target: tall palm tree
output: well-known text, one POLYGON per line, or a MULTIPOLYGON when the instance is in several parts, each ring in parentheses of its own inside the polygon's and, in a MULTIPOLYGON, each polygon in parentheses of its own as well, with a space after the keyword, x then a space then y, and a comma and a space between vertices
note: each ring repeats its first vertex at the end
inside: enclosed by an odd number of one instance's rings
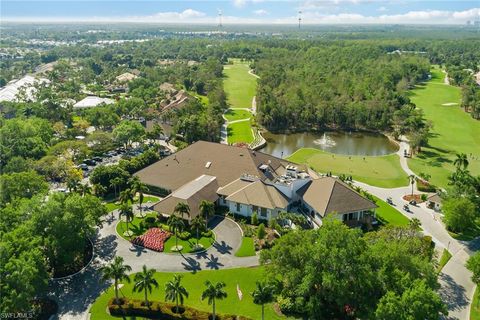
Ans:
POLYGON ((115 303, 119 305, 118 289, 118 285, 120 281, 124 280, 129 283, 130 279, 126 273, 132 270, 130 266, 123 264, 124 260, 121 256, 116 256, 113 262, 108 265, 101 268, 102 278, 103 281, 106 281, 110 279, 114 279, 115 299, 115 303))
POLYGON ((144 291, 145 301, 145 305, 147 306, 149 305, 148 298, 148 293, 151 293, 153 288, 158 288, 159 286, 157 281, 154 277, 156 270, 154 269, 147 269, 147 265, 144 265, 141 273, 137 273, 134 278, 135 283, 133 289, 134 292, 139 292, 144 291))
POLYGON ((414 186, 416 178, 415 175, 412 174, 408 176, 409 181, 411 185, 411 193, 413 199, 414 191, 414 186))
POLYGON ((139 201, 140 211, 142 211, 142 205, 144 198, 144 193, 148 192, 149 189, 148 189, 147 185, 142 182, 141 181, 138 176, 134 176, 129 180, 129 184, 133 195, 139 194, 139 201))
POLYGON ((115 179, 110 180, 110 188, 111 186, 114 190, 115 200, 117 197, 117 189, 122 183, 122 179, 118 177, 114 178, 115 179))
POLYGON ((83 196, 81 197, 85 197, 85 195, 90 194, 91 194, 92 190, 90 186, 86 184, 80 184, 78 188, 80 193, 83 196))
POLYGON ((178 250, 178 234, 179 230, 180 232, 184 229, 185 225, 182 219, 174 215, 171 215, 168 220, 167 223, 170 228, 170 230, 174 232, 175 236, 175 241, 176 245, 175 245, 178 250))
POLYGON ((191 227, 195 229, 196 231, 196 245, 198 249, 199 241, 199 230, 205 228, 205 222, 200 215, 197 215, 191 222, 191 227))
POLYGON ((120 198, 119 196, 120 203, 125 204, 130 204, 130 206, 133 202, 133 194, 131 189, 128 188, 120 192, 120 198))
POLYGON ((459 153, 456 154, 456 159, 454 160, 454 164, 458 170, 462 168, 465 169, 468 167, 469 163, 467 155, 464 153, 457 154, 459 153))
POLYGON ((227 294, 224 289, 226 286, 224 282, 211 283, 208 279, 205 283, 206 289, 202 292, 201 299, 203 300, 208 299, 208 304, 212 306, 213 310, 212 315, 213 315, 212 319, 215 320, 216 316, 216 307, 215 303, 217 299, 221 300, 227 297, 227 294))
POLYGON ((178 202, 174 209, 174 212, 181 215, 182 219, 184 219, 184 214, 186 214, 188 216, 190 216, 190 209, 189 205, 183 202, 178 202))
POLYGON ((261 283, 257 281, 256 284, 256 288, 251 294, 253 298, 254 303, 256 304, 260 304, 262 308, 262 320, 264 320, 264 305, 270 302, 274 299, 273 298, 274 287, 270 285, 261 283))
POLYGON ((166 294, 165 298, 167 301, 171 301, 176 303, 176 313, 180 312, 179 311, 179 301, 181 305, 183 305, 185 297, 187 297, 188 299, 189 294, 185 287, 181 285, 181 281, 182 277, 183 276, 175 274, 173 280, 170 281, 166 283, 165 288, 165 294, 166 294))
POLYGON ((131 206, 125 203, 123 203, 120 208, 120 212, 119 213, 120 217, 123 216, 125 216, 126 221, 127 233, 130 234, 129 225, 129 223, 133 220, 134 216, 133 210, 132 210, 131 206))
POLYGON ((199 205, 199 209, 202 216, 205 217, 205 223, 208 224, 208 221, 209 217, 214 215, 215 211, 215 205, 213 202, 205 200, 202 200, 199 205))

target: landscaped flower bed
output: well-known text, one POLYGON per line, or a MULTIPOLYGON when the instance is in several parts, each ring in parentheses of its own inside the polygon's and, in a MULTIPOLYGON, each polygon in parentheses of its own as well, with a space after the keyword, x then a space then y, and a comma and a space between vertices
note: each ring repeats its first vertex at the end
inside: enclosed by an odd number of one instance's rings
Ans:
POLYGON ((161 252, 164 250, 164 246, 165 242, 169 239, 172 233, 166 231, 159 228, 151 228, 144 234, 138 237, 131 241, 133 244, 141 246, 156 251, 161 252))

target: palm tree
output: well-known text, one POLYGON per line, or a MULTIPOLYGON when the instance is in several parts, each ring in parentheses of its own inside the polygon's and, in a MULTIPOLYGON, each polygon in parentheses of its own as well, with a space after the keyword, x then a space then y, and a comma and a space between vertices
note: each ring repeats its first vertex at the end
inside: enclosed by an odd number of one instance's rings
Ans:
POLYGON ((408 176, 409 181, 411 185, 411 193, 413 199, 414 191, 414 186, 416 178, 415 175, 412 174, 408 176))
POLYGON ((132 270, 130 266, 123 264, 124 260, 121 256, 116 256, 111 264, 108 265, 101 268, 102 278, 103 281, 106 281, 110 279, 114 279, 115 299, 115 303, 119 305, 118 288, 118 283, 123 280, 130 283, 130 279, 126 273, 132 270))
POLYGON ((181 281, 182 277, 183 276, 175 274, 173 280, 170 281, 166 283, 165 288, 165 294, 166 294, 165 298, 167 301, 171 301, 176 303, 176 313, 180 312, 179 311, 179 301, 181 305, 183 305, 184 299, 186 296, 188 299, 189 294, 185 287, 181 285, 181 281))
POLYGON ((174 212, 181 215, 182 219, 184 219, 184 214, 187 214, 187 216, 190 216, 190 210, 189 205, 183 202, 178 202, 174 209, 174 212))
POLYGON ((148 192, 149 189, 148 189, 147 185, 140 181, 139 176, 135 176, 131 178, 129 182, 131 190, 133 195, 139 194, 139 199, 140 213, 142 210, 142 205, 144 198, 144 193, 148 192))
POLYGON ((134 292, 139 292, 144 291, 145 299, 145 305, 147 306, 149 305, 148 298, 148 292, 151 294, 153 287, 158 288, 159 286, 157 281, 154 277, 156 270, 154 269, 147 269, 147 265, 144 265, 141 273, 136 274, 134 279, 135 283, 133 289, 134 292))
POLYGON ((184 229, 185 225, 182 219, 174 215, 171 215, 168 220, 167 223, 170 228, 170 230, 174 232, 175 236, 175 242, 176 244, 175 246, 178 250, 178 235, 177 237, 179 230, 180 232, 184 229))
POLYGON ((132 209, 131 206, 125 203, 123 203, 120 208, 120 212, 119 213, 120 217, 123 216, 125 216, 126 222, 127 232, 130 236, 129 224, 133 219, 134 218, 134 214, 132 209))
POLYGON ((127 188, 121 192, 120 193, 120 198, 119 196, 120 203, 125 204, 133 203, 133 195, 132 190, 127 188))
POLYGON ((122 184, 122 179, 118 177, 116 178, 115 178, 111 180, 110 181, 110 187, 114 188, 114 190, 115 200, 117 197, 117 187, 122 184))
POLYGON ((202 200, 199 205, 199 207, 201 215, 205 217, 205 223, 208 224, 208 218, 214 214, 215 212, 215 206, 213 202, 205 200, 202 200))
POLYGON ((199 230, 205 228, 205 223, 201 216, 199 215, 198 214, 191 222, 191 227, 195 229, 196 229, 196 245, 198 249, 199 241, 199 230))
POLYGON ((468 167, 469 163, 467 155, 464 153, 458 154, 457 152, 456 157, 456 159, 454 160, 454 164, 458 170, 462 168, 465 169, 468 167))
POLYGON ((85 184, 80 184, 78 188, 80 193, 83 196, 81 197, 85 197, 85 195, 90 194, 91 194, 91 187, 89 185, 85 184))
POLYGON ((227 297, 227 293, 224 290, 225 286, 226 286, 224 282, 218 282, 214 284, 207 280, 205 283, 206 289, 202 292, 201 299, 203 300, 208 299, 208 304, 212 306, 213 310, 212 315, 213 315, 212 319, 215 320, 216 316, 216 308, 215 303, 216 299, 222 300, 223 299, 227 297))
POLYGON ((273 298, 274 287, 270 285, 261 283, 257 281, 256 284, 256 288, 251 294, 253 298, 254 303, 256 304, 260 304, 262 308, 262 320, 264 320, 264 305, 270 302, 274 299, 273 298))

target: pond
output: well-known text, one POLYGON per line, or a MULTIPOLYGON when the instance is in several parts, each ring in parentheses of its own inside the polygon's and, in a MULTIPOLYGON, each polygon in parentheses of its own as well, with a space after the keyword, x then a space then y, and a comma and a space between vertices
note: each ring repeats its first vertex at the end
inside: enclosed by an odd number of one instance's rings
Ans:
POLYGON ((262 133, 268 144, 263 148, 260 151, 279 157, 286 157, 302 147, 315 148, 336 154, 351 155, 379 156, 394 153, 398 150, 398 146, 384 135, 376 133, 360 132, 339 132, 335 131, 320 133, 304 133, 282 134, 275 134, 267 131, 262 133))

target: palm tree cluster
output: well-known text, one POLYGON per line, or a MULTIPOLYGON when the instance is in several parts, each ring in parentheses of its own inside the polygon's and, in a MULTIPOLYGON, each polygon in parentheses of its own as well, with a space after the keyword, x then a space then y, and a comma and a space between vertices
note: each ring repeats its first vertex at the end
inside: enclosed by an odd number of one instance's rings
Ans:
MULTIPOLYGON (((113 262, 101 269, 103 281, 114 280, 115 299, 113 303, 122 304, 118 294, 120 281, 130 282, 130 278, 128 274, 132 269, 129 265, 125 265, 123 257, 115 256, 113 262)), ((149 306, 148 294, 152 294, 153 289, 159 289, 159 284, 155 277, 156 269, 149 269, 144 265, 141 272, 135 274, 134 281, 133 292, 144 292, 144 305, 149 306)), ((180 306, 183 306, 185 299, 189 297, 189 293, 182 283, 183 275, 174 274, 173 279, 165 283, 165 301, 175 302, 175 312, 180 313, 180 306)), ((205 283, 205 288, 201 295, 201 300, 207 300, 208 304, 212 306, 212 319, 216 320, 216 301, 227 298, 226 285, 224 282, 212 282, 208 280, 205 283)), ((273 301, 275 291, 274 286, 267 283, 260 282, 256 282, 256 288, 251 294, 254 303, 261 306, 261 318, 264 319, 264 305, 273 301)))

